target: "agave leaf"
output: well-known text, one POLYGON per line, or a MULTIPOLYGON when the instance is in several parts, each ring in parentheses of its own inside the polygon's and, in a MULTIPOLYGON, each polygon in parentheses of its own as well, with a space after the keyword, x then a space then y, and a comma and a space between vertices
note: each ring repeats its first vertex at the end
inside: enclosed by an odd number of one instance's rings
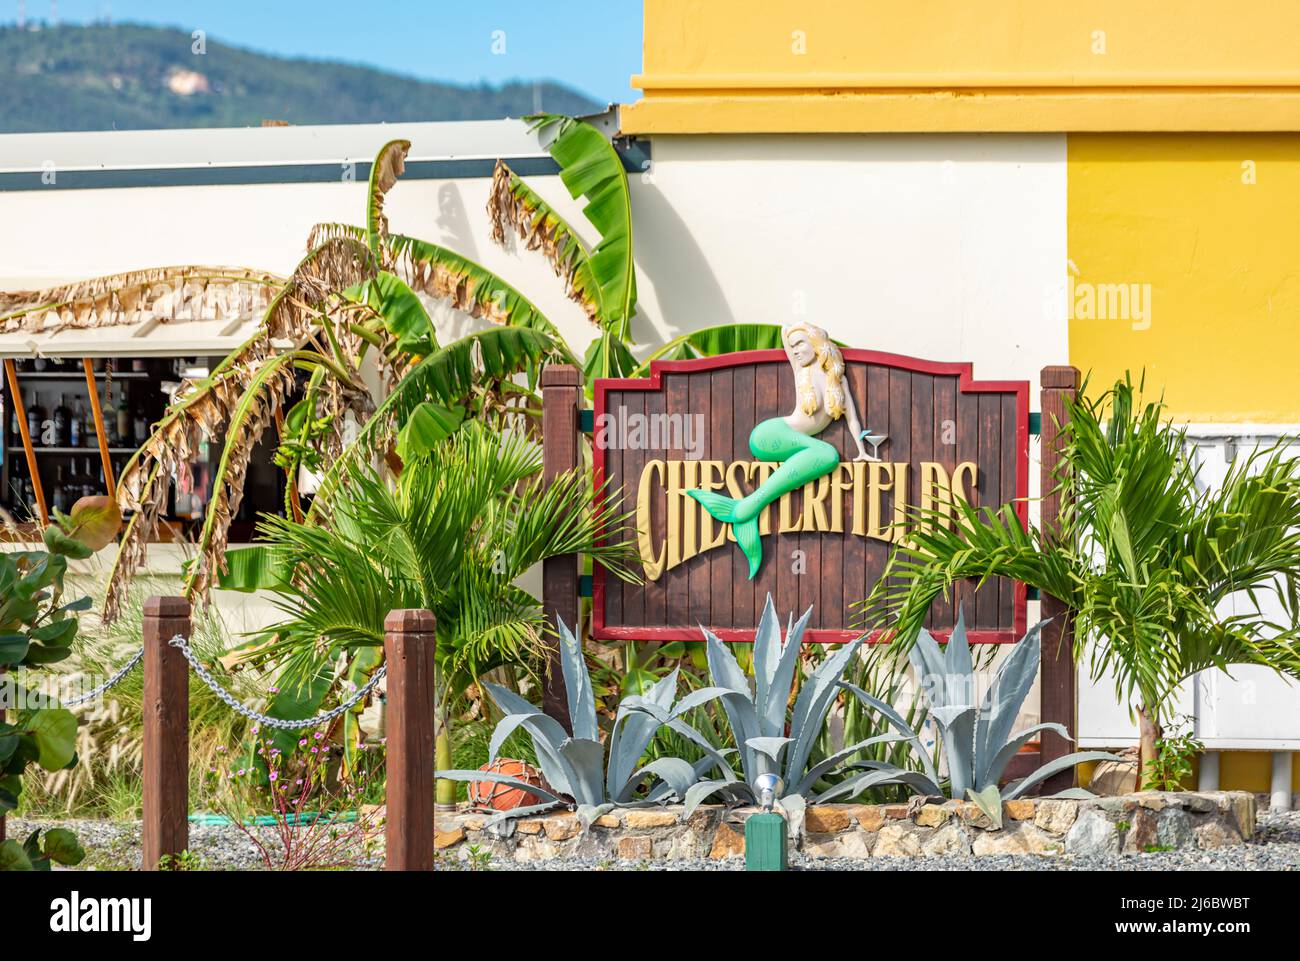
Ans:
POLYGON ((952 676, 970 677, 974 674, 974 669, 964 621, 964 608, 959 606, 958 617, 944 653, 945 672, 952 676))
POLYGON ((911 743, 930 781, 937 784, 940 779, 929 752, 925 748, 919 736, 899 713, 891 706, 869 694, 856 685, 841 681, 840 686, 848 690, 864 703, 881 713, 899 733, 903 734, 905 739, 911 743))
MULTIPOLYGON (((714 634, 704 629, 706 641, 706 656, 714 686, 726 689, 728 693, 721 695, 723 707, 737 744, 744 744, 751 738, 760 736, 760 729, 748 682, 735 657, 714 634)), ((759 772, 754 769, 753 759, 749 752, 741 751, 741 757, 746 781, 752 781, 759 772)))
MULTIPOLYGON (((944 792, 938 782, 921 773, 899 768, 903 773, 898 776, 898 782, 906 784, 912 787, 922 796, 943 796, 944 792)), ((848 767, 853 769, 872 770, 895 769, 896 766, 888 762, 869 760, 850 763, 848 767)))
POLYGON ((561 653, 561 664, 567 693, 569 717, 575 739, 599 741, 600 737, 596 719, 594 695, 580 644, 562 618, 557 618, 561 653))
POLYGON ((1041 652, 1040 632, 1045 622, 1039 622, 1017 644, 998 672, 992 685, 985 697, 976 733, 976 784, 995 783, 1001 773, 1000 769, 988 777, 994 756, 1003 750, 1024 700, 1032 687, 1037 674, 1041 652))
POLYGON ((484 681, 483 685, 498 707, 506 716, 524 716, 520 723, 530 734, 543 774, 548 782, 561 792, 573 795, 575 790, 571 780, 569 767, 559 750, 569 735, 559 722, 545 714, 510 690, 499 685, 484 681))
POLYGON ((681 698, 672 708, 670 716, 673 720, 681 717, 698 707, 731 693, 731 689, 720 687, 705 687, 689 693, 681 698))
POLYGON ((1031 787, 1060 771, 1068 769, 1080 763, 1105 760, 1121 760, 1117 755, 1099 751, 1084 751, 1073 753, 1045 764, 1024 779, 1008 785, 1003 795, 1006 800, 1015 800, 1031 787))
POLYGON ((902 734, 884 734, 871 737, 837 751, 809 769, 800 782, 787 793, 805 795, 811 790, 818 780, 829 773, 840 764, 862 749, 877 743, 887 743, 907 739, 902 734))
MULTIPOLYGON (((774 667, 771 678, 765 690, 759 691, 758 708, 765 735, 784 734, 787 707, 799 661, 803 635, 813 610, 811 605, 799 620, 789 627, 784 646, 774 667)), ((768 603, 772 602, 769 594, 768 603)))
POLYGON ((796 742, 787 757, 785 783, 796 783, 801 779, 826 717, 838 693, 838 685, 844 672, 856 655, 864 639, 858 637, 827 657, 803 685, 797 697, 791 714, 790 735, 796 742))
POLYGON ((546 789, 511 776, 497 772, 459 769, 439 770, 435 772, 436 779, 464 782, 484 781, 501 784, 549 799, 553 803, 563 803, 563 799, 546 789))
POLYGON ((558 799, 552 801, 510 809, 496 813, 484 821, 484 828, 492 827, 503 822, 544 813, 565 805, 564 800, 558 799))
MULTIPOLYGON (((942 680, 945 674, 945 659, 942 651, 934 637, 922 627, 919 632, 916 640, 906 652, 919 684, 928 690, 933 688, 936 679, 942 680)), ((942 685, 938 694, 946 694, 946 685, 942 685)), ((930 703, 937 706, 940 702, 932 696, 930 703)))
MULTIPOLYGON (((793 743, 793 739, 786 737, 755 737, 745 740, 745 746, 759 752, 773 762, 773 770, 779 768, 781 755, 786 746, 793 743)), ((766 773, 764 770, 758 773, 766 773)))
POLYGON ((688 819, 705 799, 715 794, 725 792, 729 795, 726 803, 733 803, 740 797, 753 801, 752 790, 743 782, 732 780, 713 780, 699 782, 691 786, 686 793, 684 800, 683 819, 688 819))
POLYGON ((679 670, 675 667, 672 672, 654 684, 646 697, 631 696, 620 703, 609 738, 609 757, 606 778, 606 790, 609 796, 617 801, 625 800, 626 787, 634 769, 657 729, 664 723, 656 714, 635 709, 644 704, 666 714, 662 699, 670 699, 676 688, 679 670))
POLYGON ((965 793, 992 822, 995 830, 1001 830, 1003 826, 1002 800, 999 788, 995 783, 984 787, 978 791, 968 788, 965 793))
POLYGON ((755 684, 755 703, 759 714, 760 726, 764 735, 776 735, 784 728, 785 703, 789 696, 789 684, 781 691, 782 703, 780 723, 775 730, 768 722, 766 708, 770 688, 775 679, 782 656, 782 639, 781 626, 776 614, 772 597, 770 592, 766 597, 763 609, 753 639, 752 655, 755 684))
POLYGON ((604 746, 597 740, 571 738, 561 745, 560 752, 572 773, 569 792, 576 802, 594 805, 605 802, 604 783, 604 746))
POLYGON ((821 804, 838 797, 851 797, 877 784, 890 783, 899 783, 909 772, 892 765, 882 767, 852 776, 824 792, 815 799, 815 803, 821 804))
POLYGON ((599 818, 615 809, 618 805, 609 802, 596 805, 578 805, 576 812, 577 816, 582 826, 583 831, 589 830, 592 824, 599 818))
POLYGON ((965 792, 974 786, 974 737, 977 709, 973 706, 948 706, 939 708, 932 708, 931 713, 941 727, 941 737, 946 758, 951 786, 951 796, 959 798, 965 796, 965 792))
POLYGON ((799 838, 804 832, 805 819, 807 802, 805 796, 794 794, 788 794, 778 800, 777 805, 785 814, 788 834, 794 838, 799 838))
POLYGON ((719 769, 724 780, 734 780, 734 774, 727 760, 728 755, 736 753, 735 749, 717 749, 701 734, 693 727, 679 720, 674 719, 668 722, 669 729, 691 741, 706 755, 696 765, 703 764, 703 772, 715 766, 719 769))
POLYGON ((1006 767, 1024 745, 1037 734, 1043 731, 1053 731, 1068 740, 1072 740, 1064 726, 1055 722, 1045 722, 1033 726, 1019 733, 1006 743, 983 772, 977 772, 977 787, 982 788, 989 785, 996 785, 1006 767))
POLYGON ((670 787, 672 794, 679 798, 684 798, 689 788, 699 780, 694 768, 689 762, 680 758, 672 757, 663 757, 648 763, 634 774, 627 785, 628 790, 633 788, 648 776, 656 776, 670 787))

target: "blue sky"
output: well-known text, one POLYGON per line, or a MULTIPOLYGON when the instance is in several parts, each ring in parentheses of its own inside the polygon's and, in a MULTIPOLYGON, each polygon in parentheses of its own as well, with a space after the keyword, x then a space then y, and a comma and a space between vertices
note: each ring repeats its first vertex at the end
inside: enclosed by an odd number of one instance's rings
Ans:
MULTIPOLYGON (((642 3, 638 0, 366 0, 59 0, 25 0, 27 19, 49 20, 54 5, 59 22, 85 22, 104 18, 206 30, 209 38, 282 56, 319 58, 365 64, 418 77, 469 83, 485 80, 494 83, 515 78, 560 80, 603 101, 627 102, 635 97, 628 78, 641 70, 642 3), (504 53, 493 53, 496 30, 504 33, 504 53)), ((18 17, 19 0, 0 0, 0 21, 12 22, 18 17)))

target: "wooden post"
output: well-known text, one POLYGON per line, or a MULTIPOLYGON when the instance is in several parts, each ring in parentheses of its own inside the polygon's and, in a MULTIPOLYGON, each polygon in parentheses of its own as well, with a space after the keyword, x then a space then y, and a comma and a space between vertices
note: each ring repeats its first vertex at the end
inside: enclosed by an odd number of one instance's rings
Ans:
MULTIPOLYGON (((572 365, 548 365, 543 373, 543 477, 548 480, 579 465, 579 436, 578 405, 581 394, 581 372, 572 365)), ((562 620, 580 639, 579 612, 579 557, 575 554, 547 558, 543 564, 543 611, 547 629, 558 631, 557 620, 562 620)), ((543 692, 543 710, 569 730, 570 723, 558 641, 550 636, 543 692)))
POLYGON ((390 611, 385 622, 385 652, 387 673, 386 846, 386 868, 391 871, 432 870, 434 857, 434 817, 435 619, 431 611, 407 609, 390 611))
POLYGON ((98 389, 92 362, 89 358, 85 358, 82 362, 88 390, 90 405, 95 425, 102 466, 105 476, 107 496, 116 499, 115 481, 98 389))
POLYGON ((27 422, 25 410, 13 360, 5 358, 4 366, 12 400, 17 417, 21 439, 37 505, 40 521, 43 526, 49 524, 49 515, 27 422))
POLYGON ((184 598, 154 596, 145 601, 143 629, 144 656, 143 739, 143 826, 142 830, 143 870, 157 870, 160 858, 179 855, 188 848, 188 664, 182 652, 168 643, 175 634, 191 637, 190 605, 184 598))
MULTIPOLYGON (((1066 401, 1076 398, 1080 384, 1080 372, 1072 366, 1044 367, 1041 373, 1041 523, 1044 534, 1049 540, 1059 535, 1058 522, 1066 493, 1059 490, 1064 441, 1061 431, 1068 417, 1066 401)), ((1042 633, 1041 692, 1040 721, 1061 723, 1073 736, 1077 736, 1077 703, 1076 674, 1073 653, 1073 616, 1061 600, 1044 593, 1041 597, 1041 617, 1053 621, 1042 633)), ((1040 742, 1040 764, 1065 756, 1075 747, 1056 733, 1043 732, 1040 742)), ((1040 787, 1041 794, 1048 795, 1075 786, 1075 768, 1049 777, 1040 787)))

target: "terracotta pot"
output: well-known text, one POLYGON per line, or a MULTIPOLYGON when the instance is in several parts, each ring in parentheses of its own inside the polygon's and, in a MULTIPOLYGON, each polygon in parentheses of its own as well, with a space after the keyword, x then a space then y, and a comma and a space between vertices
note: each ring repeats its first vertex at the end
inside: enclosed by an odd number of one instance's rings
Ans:
MULTIPOLYGON (((485 780, 469 782, 468 799, 471 807, 480 810, 503 811, 542 803, 541 796, 504 784, 485 780)), ((539 771, 519 760, 499 758, 490 764, 481 766, 479 770, 498 773, 537 787, 548 788, 539 771)))

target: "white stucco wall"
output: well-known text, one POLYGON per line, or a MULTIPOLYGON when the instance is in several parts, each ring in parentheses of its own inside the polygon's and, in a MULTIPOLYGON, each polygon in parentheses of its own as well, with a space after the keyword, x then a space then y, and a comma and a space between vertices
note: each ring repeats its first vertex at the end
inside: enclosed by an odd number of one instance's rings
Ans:
MULTIPOLYGON (((977 377, 1036 377, 1040 367, 1067 358, 1065 313, 1050 304, 1048 293, 1062 285, 1066 256, 1064 136, 878 136, 802 137, 664 137, 652 142, 653 160, 645 173, 632 176, 640 306, 633 332, 644 352, 683 331, 713 324, 811 319, 848 344, 943 360, 973 360, 977 377)), ((331 183, 0 192, 0 289, 23 289, 144 267, 185 263, 241 265, 288 273, 302 255, 311 225, 323 221, 362 222, 365 183, 331 183)), ((554 319, 577 352, 585 348, 593 329, 538 255, 492 245, 485 212, 489 180, 400 180, 387 202, 391 228, 452 247, 502 274, 554 319)), ((591 241, 596 238, 557 176, 529 177, 534 187, 591 241)), ((439 145, 414 134, 411 158, 435 154, 439 145)), ((375 132, 364 156, 395 132, 375 132)), ((448 334, 460 325, 444 313, 448 334)), ((179 140, 203 131, 170 133, 179 140)))

